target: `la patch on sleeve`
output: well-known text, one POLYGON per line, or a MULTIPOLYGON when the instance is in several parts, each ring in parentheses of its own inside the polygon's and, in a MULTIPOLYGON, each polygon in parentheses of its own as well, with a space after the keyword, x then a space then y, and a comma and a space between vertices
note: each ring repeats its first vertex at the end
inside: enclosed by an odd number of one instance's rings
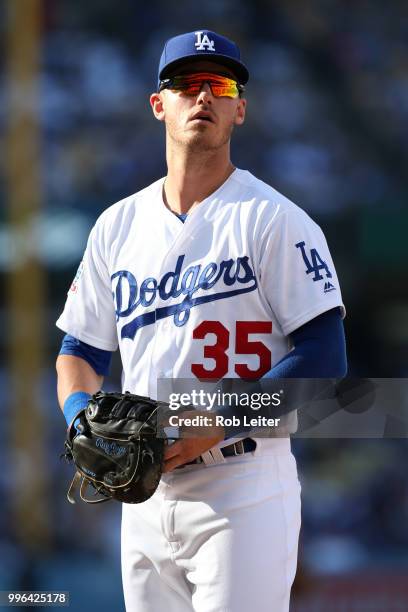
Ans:
MULTIPOLYGON (((321 257, 318 252, 315 248, 308 249, 309 251, 309 255, 307 254, 306 249, 305 242, 303 241, 295 245, 296 248, 300 249, 301 254, 306 267, 305 273, 308 275, 311 274, 315 274, 312 278, 313 282, 319 281, 324 279, 323 272, 324 271, 326 278, 332 278, 332 273, 331 273, 327 264, 321 257)), ((330 283, 326 283, 325 286, 329 285, 332 290, 336 288, 330 283)))

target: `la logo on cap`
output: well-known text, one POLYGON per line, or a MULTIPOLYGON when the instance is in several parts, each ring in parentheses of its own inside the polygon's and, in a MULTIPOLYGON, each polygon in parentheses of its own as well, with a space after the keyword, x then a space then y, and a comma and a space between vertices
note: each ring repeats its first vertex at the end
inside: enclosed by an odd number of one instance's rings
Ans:
POLYGON ((196 40, 195 46, 198 51, 203 51, 207 48, 208 51, 215 51, 214 43, 214 39, 210 41, 207 34, 206 35, 205 33, 203 37, 203 31, 196 31, 195 33, 197 41, 196 40))

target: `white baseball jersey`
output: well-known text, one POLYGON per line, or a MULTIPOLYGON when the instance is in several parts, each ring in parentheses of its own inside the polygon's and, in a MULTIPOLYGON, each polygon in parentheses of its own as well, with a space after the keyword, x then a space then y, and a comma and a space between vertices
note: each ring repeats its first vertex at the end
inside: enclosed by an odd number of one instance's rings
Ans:
POLYGON ((156 398, 157 378, 246 378, 262 376, 290 350, 287 335, 323 312, 339 306, 344 310, 337 276, 323 233, 304 211, 247 171, 236 169, 218 189, 191 211, 184 223, 164 205, 162 194, 164 179, 108 208, 97 221, 90 234, 84 257, 70 290, 64 311, 56 323, 62 330, 97 348, 115 351, 119 345, 123 367, 123 389, 156 398))
MULTIPOLYGON (((57 324, 64 331, 97 348, 113 351, 119 346, 123 365, 123 389, 156 398, 158 378, 260 378, 290 350, 288 334, 330 308, 343 307, 337 277, 323 233, 304 211, 246 171, 236 169, 218 189, 191 211, 184 223, 165 206, 162 195, 164 178, 109 208, 101 215, 91 232, 85 254, 69 292, 65 308, 57 324)), ((287 612, 295 570, 300 519, 300 488, 288 438, 259 438, 254 452, 227 458, 217 449, 211 449, 212 462, 184 467, 163 475, 158 491, 147 502, 137 505, 123 505, 122 530, 122 575, 127 609, 151 612, 164 608, 174 611, 246 610, 251 606, 261 611, 287 612)))

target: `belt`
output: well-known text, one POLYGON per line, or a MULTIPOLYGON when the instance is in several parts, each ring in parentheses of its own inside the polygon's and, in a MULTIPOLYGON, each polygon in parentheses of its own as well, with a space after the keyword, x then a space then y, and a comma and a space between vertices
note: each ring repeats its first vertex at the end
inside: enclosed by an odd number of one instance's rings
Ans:
MULTIPOLYGON (((224 457, 238 456, 249 452, 253 452, 256 448, 257 445, 254 439, 248 438, 235 442, 220 449, 221 452, 224 457)), ((205 463, 200 455, 194 460, 184 464, 177 467, 182 468, 188 465, 198 464, 205 463)))
POLYGON ((252 438, 245 438, 234 443, 230 445, 224 447, 220 449, 225 458, 226 457, 241 455, 249 452, 253 452, 256 448, 257 444, 252 438))

